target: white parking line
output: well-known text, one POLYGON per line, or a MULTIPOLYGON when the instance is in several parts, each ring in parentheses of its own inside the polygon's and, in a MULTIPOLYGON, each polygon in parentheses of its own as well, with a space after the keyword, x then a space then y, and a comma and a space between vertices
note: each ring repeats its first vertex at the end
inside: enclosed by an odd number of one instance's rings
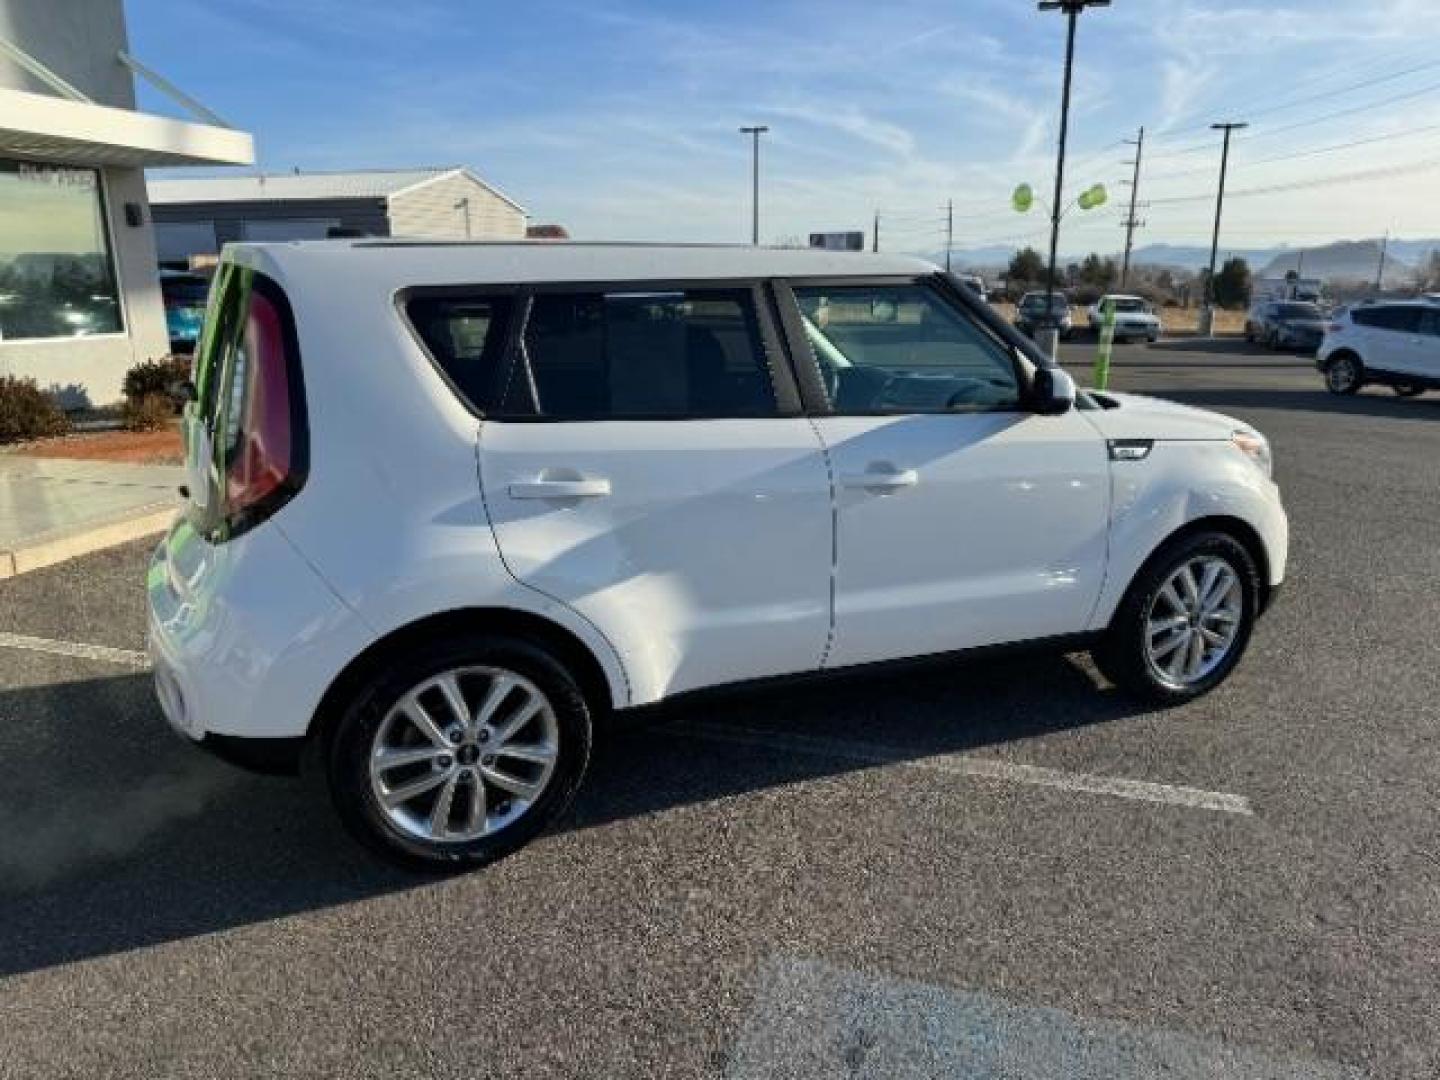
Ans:
POLYGON ((1188 787, 1058 770, 960 754, 940 754, 918 758, 901 750, 848 741, 772 732, 693 721, 669 729, 669 733, 795 753, 837 758, 869 765, 915 768, 968 777, 1029 785, 1248 816, 1254 816, 1248 799, 1243 796, 1188 787))
POLYGON ((151 665, 148 656, 142 652, 84 643, 71 642, 0 632, 0 647, 107 662, 130 667, 147 668, 151 665))

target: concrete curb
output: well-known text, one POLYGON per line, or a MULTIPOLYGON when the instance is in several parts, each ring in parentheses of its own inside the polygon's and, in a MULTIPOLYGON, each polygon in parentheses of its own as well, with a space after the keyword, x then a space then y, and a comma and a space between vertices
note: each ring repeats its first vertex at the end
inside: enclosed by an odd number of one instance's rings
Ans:
POLYGON ((166 531, 175 518, 177 507, 173 500, 145 506, 120 518, 86 526, 62 534, 39 538, 7 551, 0 551, 0 581, 134 540, 166 531))

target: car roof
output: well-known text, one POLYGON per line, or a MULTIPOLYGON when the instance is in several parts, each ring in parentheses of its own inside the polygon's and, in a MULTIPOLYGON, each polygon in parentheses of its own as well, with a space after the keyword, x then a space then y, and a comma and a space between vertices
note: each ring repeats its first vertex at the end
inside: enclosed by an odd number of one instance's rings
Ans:
POLYGON ((936 272, 938 268, 925 260, 901 255, 731 245, 560 242, 547 240, 500 242, 358 239, 225 245, 225 258, 258 268, 268 262, 287 274, 323 273, 343 278, 347 284, 395 289, 411 286, 450 284, 518 284, 554 282, 675 281, 736 280, 777 277, 911 276, 936 272))

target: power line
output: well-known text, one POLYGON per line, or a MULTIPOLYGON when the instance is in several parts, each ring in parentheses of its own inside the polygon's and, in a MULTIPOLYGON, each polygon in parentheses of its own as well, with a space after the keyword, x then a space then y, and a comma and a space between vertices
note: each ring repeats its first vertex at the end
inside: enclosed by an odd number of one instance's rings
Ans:
MULTIPOLYGON (((1424 161, 1329 176, 1247 189, 1231 193, 1232 198, 1252 197, 1361 181, 1373 179, 1382 179, 1440 168, 1440 157, 1424 161)), ((1149 201, 1155 205, 1166 205, 1209 200, 1210 194, 1199 194, 1156 198, 1149 201)))
MULTIPOLYGON (((1252 142, 1261 137, 1268 139, 1276 135, 1335 119, 1409 100, 1440 90, 1440 83, 1433 83, 1417 89, 1383 99, 1324 114, 1318 116, 1272 128, 1261 127, 1259 135, 1251 135, 1235 140, 1239 142, 1252 142)), ((1205 144, 1197 143, 1192 146, 1161 152, 1153 156, 1163 158, 1175 157, 1200 152, 1207 148, 1205 144)))
MULTIPOLYGON (((1367 79, 1345 86, 1324 91, 1257 109, 1248 109, 1249 114, 1253 116, 1263 116, 1286 110, 1297 106, 1331 98, 1410 75, 1423 70, 1440 67, 1440 60, 1432 60, 1397 71, 1367 79)), ((1207 126, 1203 123, 1183 128, 1171 129, 1161 136, 1161 140, 1175 135, 1203 129, 1207 126)))
MULTIPOLYGON (((1348 149, 1426 132, 1440 130, 1440 124, 1431 124, 1396 132, 1319 147, 1311 148, 1254 160, 1242 163, 1237 168, 1247 169, 1253 167, 1348 149)), ((1211 170, 1197 168, 1158 174, 1152 179, 1163 179, 1207 173, 1211 170)))

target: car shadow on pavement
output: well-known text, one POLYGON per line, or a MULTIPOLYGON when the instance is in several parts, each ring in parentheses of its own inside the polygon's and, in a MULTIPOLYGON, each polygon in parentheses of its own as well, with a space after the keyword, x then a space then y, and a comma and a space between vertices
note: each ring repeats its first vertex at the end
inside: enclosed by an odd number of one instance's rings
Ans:
MULTIPOLYGON (((169 733, 152 699, 149 675, 135 674, 0 691, 0 745, 10 779, 0 799, 0 977, 201 935, 426 885, 433 879, 401 872, 375 859, 343 834, 321 787, 313 781, 255 776, 216 761, 169 733)), ((1080 662, 1056 655, 973 664, 957 663, 797 684, 764 692, 711 694, 648 711, 602 733, 587 784, 560 830, 584 829, 735 795, 938 754, 961 752, 1125 717, 1138 708, 1113 691, 1101 690, 1080 662), (875 748, 877 759, 720 743, 693 733, 697 726, 833 740, 875 748)))

